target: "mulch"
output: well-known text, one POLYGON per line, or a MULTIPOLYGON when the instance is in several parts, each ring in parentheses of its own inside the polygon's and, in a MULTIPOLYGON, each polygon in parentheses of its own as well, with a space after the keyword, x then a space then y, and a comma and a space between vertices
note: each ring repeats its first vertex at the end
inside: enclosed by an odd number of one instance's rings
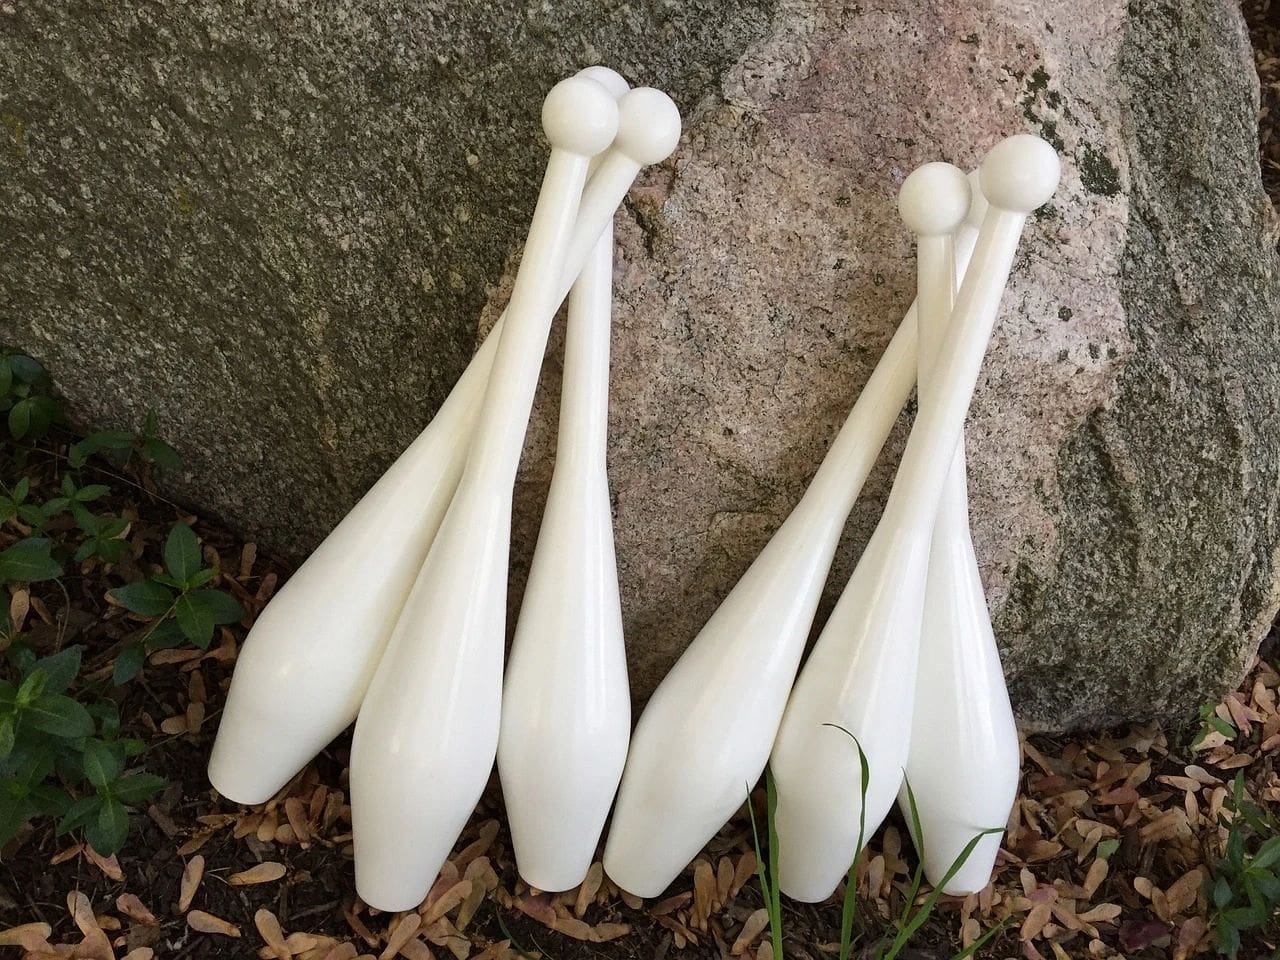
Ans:
MULTIPOLYGON (((746 806, 662 898, 644 901, 616 889, 596 864, 582 887, 555 896, 527 888, 516 873, 495 779, 436 885, 418 909, 390 916, 371 910, 354 897, 346 739, 334 744, 268 804, 250 809, 226 803, 210 789, 203 769, 245 625, 226 628, 207 652, 187 647, 154 652, 141 679, 117 689, 128 733, 146 740, 145 766, 173 783, 136 821, 125 853, 107 859, 38 823, 4 850, 0 909, 18 923, 0 934, 0 944, 25 946, 31 955, 113 958, 259 956, 313 960, 363 957, 510 960, 519 957, 772 957, 746 806)), ((1242 770, 1255 803, 1280 803, 1280 671, 1259 658, 1244 683, 1201 722, 1179 732, 1146 725, 1081 737, 1032 737, 1025 743, 1022 785, 992 884, 976 896, 946 899, 918 936, 917 957, 948 957, 995 924, 1005 928, 983 955, 1029 958, 1194 957, 1212 946, 1205 881, 1226 840, 1222 820, 1232 778, 1242 770)), ((864 852, 858 874, 862 943, 873 943, 903 913, 915 858, 900 818, 884 828, 864 852)), ((270 597, 283 571, 214 526, 196 523, 222 586, 244 600, 252 618, 270 597)), ((103 602, 97 618, 69 617, 52 590, 24 601, 32 635, 108 647, 127 615, 103 602)), ((839 898, 821 906, 784 903, 785 955, 816 960, 836 953, 839 898)), ((145 568, 177 511, 161 500, 136 505, 134 561, 145 568)), ((94 595, 92 570, 74 596, 94 595)), ((763 796, 756 791, 756 815, 763 816, 763 796)))

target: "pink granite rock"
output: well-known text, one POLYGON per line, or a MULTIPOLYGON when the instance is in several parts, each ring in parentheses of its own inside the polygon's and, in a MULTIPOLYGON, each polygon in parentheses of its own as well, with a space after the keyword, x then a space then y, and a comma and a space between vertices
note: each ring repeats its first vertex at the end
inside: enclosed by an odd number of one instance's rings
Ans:
MULTIPOLYGON (((1227 5, 1202 4, 1136 19, 1122 3, 1076 4, 920 4, 888 2, 854 7, 784 3, 771 32, 724 77, 721 100, 697 112, 675 161, 645 177, 620 223, 610 462, 621 579, 634 688, 641 697, 660 679, 799 497, 914 293, 912 248, 895 212, 895 192, 915 165, 940 158, 971 168, 999 138, 1020 131, 1038 132, 1061 151, 1065 171, 1059 194, 1028 228, 968 422, 970 484, 977 551, 1019 713, 1030 726, 1060 728, 1190 710, 1240 674, 1277 609, 1276 443, 1280 440, 1280 382, 1273 357, 1280 326, 1274 220, 1261 190, 1251 137, 1253 88, 1244 29, 1227 5)), ((553 353, 527 450, 517 538, 527 556, 553 459, 557 353, 553 353)), ((910 419, 905 417, 853 516, 826 595, 834 598, 878 516, 910 419)))

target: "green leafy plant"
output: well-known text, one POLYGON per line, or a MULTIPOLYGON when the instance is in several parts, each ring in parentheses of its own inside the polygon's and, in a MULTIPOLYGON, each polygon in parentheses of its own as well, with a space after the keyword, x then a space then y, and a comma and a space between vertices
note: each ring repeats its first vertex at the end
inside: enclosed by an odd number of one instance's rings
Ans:
POLYGON ((61 415, 61 408, 52 394, 51 382, 44 368, 30 357, 8 352, 0 352, 0 411, 5 417, 8 432, 13 440, 30 442, 44 436, 61 415))
POLYGON ((61 575, 62 567, 52 556, 52 544, 50 540, 40 537, 32 537, 17 542, 0 552, 0 583, 35 583, 53 579, 61 575))
MULTIPOLYGON (((142 741, 122 736, 118 708, 100 689, 94 673, 80 677, 82 646, 70 646, 41 659, 21 632, 24 613, 13 618, 8 597, 0 607, 0 661, 9 667, 0 683, 0 845, 9 841, 34 817, 56 817, 58 833, 82 829, 85 839, 103 855, 116 851, 127 839, 130 807, 146 800, 166 784, 162 779, 130 767, 143 748, 142 741)), ((154 416, 148 417, 141 434, 105 430, 73 443, 66 435, 61 403, 44 368, 31 358, 0 349, 0 517, 5 546, 0 551, 0 586, 13 584, 16 598, 33 585, 61 578, 67 561, 82 562, 95 558, 111 564, 124 558, 129 520, 99 511, 97 505, 112 489, 98 478, 133 482, 106 469, 135 457, 166 469, 181 466, 175 450, 157 436, 154 416)), ((206 586, 216 573, 203 567, 195 534, 179 523, 164 546, 166 574, 121 589, 136 596, 165 597, 165 607, 148 632, 156 644, 172 645, 186 638, 206 647, 216 625, 244 616, 232 597, 206 586)), ((139 672, 145 648, 126 649, 113 665, 118 683, 139 672)))
POLYGON ((1241 950, 1243 933, 1280 929, 1280 837, 1274 817, 1248 800, 1242 772, 1237 774, 1220 822, 1228 831, 1223 856, 1213 864, 1207 890, 1212 909, 1211 920, 1219 953, 1234 960, 1241 950))
POLYGON ((155 413, 149 411, 140 434, 124 430, 106 430, 93 433, 70 446, 68 452, 68 462, 73 469, 85 465, 94 454, 102 455, 119 466, 125 466, 134 456, 167 470, 179 470, 182 465, 181 457, 174 448, 157 435, 155 413))
POLYGON ((198 540, 189 526, 179 521, 170 531, 163 549, 165 572, 110 591, 111 598, 130 611, 152 620, 151 625, 142 636, 124 648, 116 659, 113 679, 118 683, 127 682, 140 670, 148 650, 175 646, 185 638, 202 649, 209 647, 217 625, 233 623, 243 619, 245 613, 239 602, 225 592, 204 586, 217 574, 215 570, 203 566, 198 540))
POLYGON ((144 801, 166 785, 162 779, 140 772, 125 773, 127 759, 143 751, 141 741, 119 738, 119 718, 114 704, 107 700, 89 707, 67 693, 79 673, 82 648, 75 645, 39 660, 25 647, 11 647, 8 660, 19 669, 19 682, 0 681, 0 845, 10 840, 33 816, 61 816, 60 833, 83 826, 88 843, 105 856, 118 850, 128 835, 128 806, 144 801), (87 782, 92 792, 75 800, 58 781, 74 784, 87 782))

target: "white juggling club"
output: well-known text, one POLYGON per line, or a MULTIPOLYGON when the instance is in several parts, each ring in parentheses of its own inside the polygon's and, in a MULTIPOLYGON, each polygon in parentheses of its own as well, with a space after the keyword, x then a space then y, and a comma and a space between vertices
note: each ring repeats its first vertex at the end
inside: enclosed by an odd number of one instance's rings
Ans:
MULTIPOLYGON (((497 759, 518 869, 529 885, 551 892, 579 885, 588 870, 622 772, 630 729, 630 704, 606 465, 613 232, 607 228, 570 295, 556 463, 507 667, 497 759)), ((618 138, 630 155, 656 163, 675 150, 681 122, 673 104, 655 91, 638 92, 624 102, 618 138), (645 110, 633 109, 639 102, 649 102, 645 110)))
POLYGON ((612 253, 612 231, 607 229, 570 295, 556 462, 507 666, 497 759, 517 866, 523 879, 538 890, 559 891, 577 886, 586 875, 622 772, 630 730, 630 703, 606 464, 612 253))
POLYGON ((407 909, 422 901, 484 787, 496 753, 501 692, 512 490, 551 320, 558 305, 556 291, 590 158, 608 146, 618 129, 618 107, 610 93, 593 80, 574 77, 555 85, 543 105, 543 126, 552 148, 483 402, 460 481, 371 682, 355 726, 350 767, 357 892, 369 905, 388 911, 407 909))
MULTIPOLYGON (((962 895, 979 891, 988 883, 1000 845, 1000 834, 986 834, 961 862, 965 847, 985 830, 1004 826, 1016 795, 1020 765, 1018 737, 970 533, 963 433, 946 479, 933 530, 926 585, 914 713, 906 772, 923 836, 914 838, 929 881, 940 886, 954 863, 957 869, 942 888, 946 894, 962 895)), ((905 224, 917 235, 919 360, 918 395, 921 408, 935 401, 935 382, 931 376, 951 313, 955 286, 948 217, 959 205, 948 201, 965 193, 959 170, 946 164, 928 164, 912 173, 902 185, 900 207, 905 224)), ((913 822, 905 783, 898 800, 910 828, 913 822)), ((982 205, 980 193, 970 207, 982 205)))
MULTIPOLYGON (((435 418, 285 584, 257 619, 241 650, 209 764, 209 778, 218 792, 239 803, 264 803, 355 718, 380 656, 460 478, 505 318, 504 313, 464 372, 435 418)), ((618 149, 596 159, 598 170, 584 193, 558 290, 562 299, 627 192, 641 163, 618 149)), ((610 90, 626 89, 625 81, 606 68, 594 67, 582 72, 591 79, 610 81, 610 90)), ((658 91, 637 92, 637 105, 628 113, 643 113, 658 91)))
MULTIPOLYGON (((641 897, 661 894, 742 803, 764 769, 842 531, 863 484, 916 379, 916 306, 912 305, 799 503, 655 691, 634 732, 603 862, 612 881, 641 897)), ((976 238, 976 229, 965 228, 957 242, 965 262, 976 238)))
MULTIPOLYGON (((605 853, 605 869, 616 884, 638 895, 655 896, 665 889, 739 807, 764 768, 840 536, 856 498, 915 381, 917 308, 913 303, 800 502, 662 682, 641 717, 633 738, 605 853)), ((957 233, 956 250, 962 272, 978 235, 972 217, 957 233)))
POLYGON ((798 678, 787 705, 770 760, 778 791, 779 884, 793 898, 814 903, 831 895, 857 854, 860 814, 864 809, 867 835, 880 825, 902 783, 912 719, 918 651, 931 539, 936 514, 1026 216, 1049 199, 1057 185, 1060 164, 1052 148, 1038 138, 1023 134, 1000 142, 985 158, 980 173, 982 191, 990 204, 931 375, 932 402, 921 405, 882 518, 798 678), (864 805, 858 752, 848 733, 854 734, 866 754, 870 769, 864 805))

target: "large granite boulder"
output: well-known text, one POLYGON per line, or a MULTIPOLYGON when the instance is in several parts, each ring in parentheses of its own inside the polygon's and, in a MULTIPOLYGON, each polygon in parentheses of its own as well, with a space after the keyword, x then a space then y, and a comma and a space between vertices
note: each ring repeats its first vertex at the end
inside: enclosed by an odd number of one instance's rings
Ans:
MULTIPOLYGON (((369 0, 247 8, 219 1, 99 9, 39 1, 0 6, 0 336, 46 361, 86 423, 138 423, 150 407, 188 463, 175 491, 285 553, 304 554, 430 417, 503 300, 544 155, 535 131, 540 93, 557 77, 596 59, 675 93, 690 122, 674 160, 645 175, 620 219, 611 452, 619 560, 636 696, 643 700, 795 502, 912 296, 912 250, 893 209, 897 186, 915 164, 940 157, 971 167, 999 137, 1025 129, 1049 138, 1065 158, 1061 192, 1029 227, 969 422, 975 537, 1015 701, 1027 726, 1044 730, 1187 712, 1238 676, 1277 610, 1280 548, 1280 274, 1275 217, 1260 188, 1255 131, 1256 82, 1238 9, 1230 0, 832 4, 816 0, 491 6, 369 0)), ((551 466, 559 362, 556 331, 518 485, 514 589, 522 583, 551 466)), ((833 596, 874 524, 910 419, 905 417, 851 522, 832 579, 833 596)))

